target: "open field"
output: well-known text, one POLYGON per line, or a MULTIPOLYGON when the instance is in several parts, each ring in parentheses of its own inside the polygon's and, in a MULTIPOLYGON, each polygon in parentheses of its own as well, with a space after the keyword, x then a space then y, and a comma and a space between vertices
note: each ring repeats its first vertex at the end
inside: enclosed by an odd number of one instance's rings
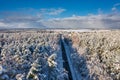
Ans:
POLYGON ((0 31, 0 80, 120 80, 120 30, 68 30, 35 30, 32 29, 28 30, 13 30, 5 31, 7 30, 0 31))

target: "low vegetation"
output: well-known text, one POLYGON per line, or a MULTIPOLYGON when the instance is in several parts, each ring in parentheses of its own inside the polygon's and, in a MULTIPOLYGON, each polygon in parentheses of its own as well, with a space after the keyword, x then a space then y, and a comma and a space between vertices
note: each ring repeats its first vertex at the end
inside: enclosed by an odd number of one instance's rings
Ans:
POLYGON ((16 31, 4 32, 0 32, 0 80, 69 80, 69 76, 68 73, 63 66, 64 61, 62 57, 62 53, 60 41, 60 36, 64 37, 64 39, 65 43, 69 46, 70 50, 70 55, 71 63, 73 66, 77 78, 83 80, 120 80, 120 32, 119 30, 107 31, 103 31, 99 30, 86 32, 78 32, 72 31, 74 32, 58 31, 38 31, 34 30, 36 31, 16 31))
POLYGON ((92 32, 82 32, 84 33, 74 32, 68 33, 65 35, 64 35, 66 38, 66 42, 70 42, 69 43, 71 50, 71 56, 73 63, 74 64, 76 69, 79 74, 83 79, 102 80, 120 80, 120 35, 120 31, 96 31, 92 32))
POLYGON ((60 55, 61 53, 59 41, 59 35, 58 33, 42 31, 41 32, 35 31, 28 32, 26 31, 22 31, 18 32, 13 32, 5 33, 7 32, 0 33, 0 80, 37 80, 60 80, 60 78, 63 78, 62 74, 64 70, 61 64, 63 63, 61 62, 63 61, 59 60, 61 56, 60 55))

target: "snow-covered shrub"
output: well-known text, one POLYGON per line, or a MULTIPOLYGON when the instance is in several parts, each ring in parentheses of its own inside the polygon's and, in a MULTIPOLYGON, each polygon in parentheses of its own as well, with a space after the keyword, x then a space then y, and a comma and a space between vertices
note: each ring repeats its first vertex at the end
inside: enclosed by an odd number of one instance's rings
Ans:
POLYGON ((56 54, 52 54, 52 55, 48 57, 48 63, 49 67, 56 67, 57 66, 56 59, 57 55, 56 54))
POLYGON ((17 74, 16 77, 17 80, 26 80, 25 75, 26 74, 17 74))
MULTIPOLYGON (((97 30, 99 31, 87 32, 79 32, 67 33, 64 35, 66 39, 67 37, 70 43, 69 44, 71 47, 71 57, 73 61, 73 64, 78 65, 76 68, 78 69, 76 70, 88 70, 88 71, 89 72, 84 74, 88 74, 88 79, 101 80, 119 80, 120 78, 120 63, 119 65, 120 59, 120 39, 119 34, 120 36, 120 31, 118 30, 117 32, 116 30, 112 31, 101 31, 97 30), (81 64, 81 56, 82 57, 85 59, 82 59, 86 63, 81 64), (84 65, 83 64, 87 65, 85 66, 87 67, 80 67, 84 65), (71 39, 71 43, 70 41, 71 39), (78 56, 76 56, 77 54, 78 56), (80 57, 78 57, 79 55, 80 57), (77 50, 74 50, 75 49, 77 50), (86 68, 88 69, 85 69, 86 68)), ((81 72, 79 71, 78 71, 80 75, 81 75, 81 72)), ((87 71, 82 71, 82 72, 86 72, 87 71)), ((85 77, 82 78, 85 79, 85 77)))
POLYGON ((6 75, 7 71, 1 64, 0 66, 0 80, 9 80, 9 76, 7 74, 6 75))
MULTIPOLYGON (((46 80, 50 79, 48 78, 51 77, 53 76, 47 76, 51 74, 49 74, 49 68, 52 66, 49 66, 48 61, 48 57, 50 60, 50 56, 54 53, 58 56, 55 57, 62 57, 57 55, 60 55, 59 41, 59 37, 57 32, 55 33, 50 33, 46 31, 41 32, 31 31, 26 31, 14 32, 14 31, 11 33, 0 33, 0 38, 1 36, 0 43, 0 64, 6 68, 7 72, 5 72, 4 77, 4 79, 6 75, 8 76, 9 80, 29 80, 31 75, 35 77, 32 78, 32 80, 36 78, 37 79, 42 80, 40 79, 46 80)), ((62 74, 59 70, 63 68, 62 66, 54 65, 56 69, 52 69, 51 73, 54 75, 55 75, 54 71, 55 72, 58 70, 58 73, 56 77, 62 74)), ((54 60, 56 64, 59 61, 60 65, 63 62, 58 60, 60 59, 59 58, 57 58, 54 60)), ((1 77, 1 74, 0 76, 1 77)), ((1 80, 1 78, 0 79, 1 80)))
POLYGON ((40 57, 41 58, 37 58, 37 61, 36 59, 32 65, 31 66, 33 67, 31 67, 29 72, 27 76, 27 79, 32 80, 44 80, 46 77, 46 75, 42 73, 42 69, 46 66, 45 62, 46 62, 44 58, 40 57))

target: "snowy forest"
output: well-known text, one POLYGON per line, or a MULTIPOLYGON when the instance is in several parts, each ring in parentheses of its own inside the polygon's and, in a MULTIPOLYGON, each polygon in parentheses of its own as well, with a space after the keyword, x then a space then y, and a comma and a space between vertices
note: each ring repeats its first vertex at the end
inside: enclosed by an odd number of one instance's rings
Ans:
POLYGON ((115 30, 111 31, 112 30, 104 31, 98 31, 94 30, 89 32, 78 32, 72 31, 74 32, 58 31, 44 31, 38 30, 40 31, 34 30, 23 31, 21 30, 19 31, 12 31, 8 32, 1 31, 0 34, 0 80, 120 80, 120 32, 119 30, 115 30))

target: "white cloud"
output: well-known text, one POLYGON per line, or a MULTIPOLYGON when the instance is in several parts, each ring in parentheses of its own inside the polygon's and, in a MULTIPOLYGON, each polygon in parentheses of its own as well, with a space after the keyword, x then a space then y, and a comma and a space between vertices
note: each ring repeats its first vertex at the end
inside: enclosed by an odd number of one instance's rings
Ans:
POLYGON ((112 10, 113 11, 117 11, 119 6, 120 6, 120 3, 117 3, 113 5, 112 10))
POLYGON ((113 16, 107 15, 90 15, 88 16, 75 16, 63 18, 51 19, 47 21, 43 21, 42 23, 46 26, 50 27, 51 28, 55 28, 53 27, 58 28, 81 28, 79 29, 84 28, 100 28, 105 29, 110 28, 108 29, 113 28, 120 28, 119 24, 120 26, 120 16, 118 15, 111 15, 113 16))
POLYGON ((106 29, 119 28, 120 30, 120 15, 118 14, 101 14, 97 15, 93 15, 81 16, 74 15, 70 17, 60 18, 54 18, 46 20, 40 19, 41 18, 31 17, 20 18, 18 17, 14 19, 10 18, 8 18, 3 20, 2 18, 0 21, 0 28, 8 28, 6 27, 11 28, 78 28, 82 29, 87 28, 99 28, 106 29))
MULTIPOLYGON (((16 28, 17 25, 17 28, 27 28, 25 23, 8 23, 0 22, 0 28, 16 28)), ((28 28, 29 28, 29 27, 28 26, 28 28)))
POLYGON ((98 14, 102 14, 103 12, 101 8, 98 8, 98 14))
POLYGON ((0 28, 39 28, 37 27, 45 28, 44 24, 43 26, 42 23, 41 23, 37 21, 41 21, 41 18, 39 17, 26 16, 24 17, 25 16, 19 17, 19 16, 17 17, 9 17, 2 19, 0 19, 0 28))
MULTIPOLYGON (((83 16, 76 15, 72 14, 74 15, 70 17, 58 18, 51 18, 53 17, 59 14, 60 14, 66 10, 61 8, 56 9, 50 8, 52 9, 41 9, 39 13, 38 11, 34 16, 30 15, 24 15, 20 14, 20 16, 17 16, 18 13, 16 13, 8 15, 10 13, 8 12, 6 13, 7 17, 1 18, 0 19, 0 28, 81 28, 79 29, 84 28, 110 28, 108 29, 115 28, 119 28, 120 30, 120 13, 116 12, 118 13, 112 13, 111 11, 111 14, 103 14, 101 9, 99 7, 98 12, 98 14, 96 15, 92 15, 94 14, 83 16), (49 19, 46 19, 42 16, 48 16, 46 17, 50 16, 51 15, 53 16, 49 19)), ((4 15, 3 13, 2 15, 4 15)))
POLYGON ((120 3, 117 3, 113 5, 116 6, 114 7, 120 6, 120 3))
POLYGON ((38 22, 35 23, 27 22, 16 22, 8 23, 0 22, 0 28, 47 28, 40 23, 36 23, 38 22))
POLYGON ((51 10, 52 11, 47 14, 51 15, 56 15, 60 14, 66 10, 64 9, 58 8, 60 9, 55 9, 51 10))
POLYGON ((1 15, 0 16, 2 15, 3 18, 0 18, 0 28, 46 28, 46 26, 44 26, 41 22, 43 19, 44 21, 44 16, 58 15, 65 11, 65 9, 59 8, 57 9, 53 8, 49 8, 51 9, 46 9, 36 10, 32 9, 32 11, 28 9, 27 11, 26 9, 27 13, 26 13, 24 9, 22 13, 22 11, 20 12, 21 13, 12 11, 8 12, 10 11, 6 12, 0 12, 1 15), (35 14, 33 15, 30 14, 33 12, 35 12, 35 14))
POLYGON ((116 11, 117 9, 118 8, 114 7, 113 6, 112 11, 116 11))
POLYGON ((44 14, 51 15, 58 15, 64 12, 65 11, 67 10, 62 8, 56 8, 58 9, 54 8, 49 8, 51 9, 42 8, 44 9, 40 9, 40 11, 44 16, 44 14))
POLYGON ((6 26, 6 24, 1 22, 0 21, 0 26, 4 26, 2 27, 6 26))

